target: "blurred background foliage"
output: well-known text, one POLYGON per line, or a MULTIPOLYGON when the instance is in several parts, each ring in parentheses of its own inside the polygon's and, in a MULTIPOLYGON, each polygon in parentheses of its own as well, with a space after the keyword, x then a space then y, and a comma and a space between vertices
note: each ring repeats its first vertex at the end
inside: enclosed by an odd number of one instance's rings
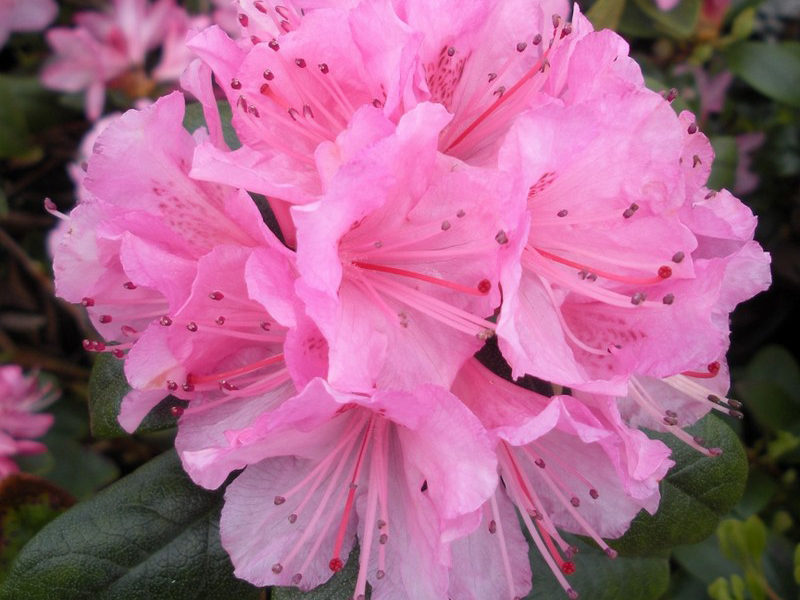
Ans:
MULTIPOLYGON (((672 10, 661 10, 654 0, 578 0, 596 27, 612 27, 627 39, 653 90, 677 90, 676 110, 691 109, 717 152, 710 187, 729 187, 759 215, 758 240, 772 254, 774 283, 770 290, 739 307, 733 317, 730 357, 734 396, 745 403, 745 420, 733 424, 746 449, 750 472, 745 493, 712 536, 698 544, 674 548, 670 558, 671 579, 665 599, 770 600, 799 598, 800 586, 800 377, 798 333, 800 326, 800 0, 681 0, 672 10)), ((40 477, 22 481, 16 489, 0 489, 0 519, 7 533, 13 529, 14 544, 0 544, 0 579, 9 556, 40 527, 64 509, 128 473, 171 445, 169 432, 97 440, 90 433, 86 407, 93 356, 83 351, 80 341, 93 333, 81 312, 54 297, 46 238, 56 220, 43 210, 43 198, 50 197, 62 212, 74 205, 73 186, 65 168, 78 159, 78 144, 91 125, 84 120, 81 96, 48 91, 39 85, 37 75, 49 52, 41 33, 14 34, 0 53, 0 279, 0 360, 38 369, 58 382, 63 397, 52 407, 57 423, 44 439, 50 452, 20 461, 24 471, 40 477)), ((74 11, 102 7, 101 0, 63 0, 57 24, 68 24, 74 11)), ((123 86, 111 90, 107 111, 125 109, 135 102, 123 86)), ((186 2, 191 11, 208 10, 208 1, 186 2)))

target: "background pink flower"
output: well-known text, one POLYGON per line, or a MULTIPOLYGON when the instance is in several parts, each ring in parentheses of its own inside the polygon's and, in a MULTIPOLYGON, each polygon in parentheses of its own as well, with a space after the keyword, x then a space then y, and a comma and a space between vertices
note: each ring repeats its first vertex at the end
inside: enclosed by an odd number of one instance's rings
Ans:
POLYGON ((58 12, 58 5, 52 0, 0 0, 0 49, 4 46, 11 32, 20 31, 37 31, 43 29, 54 19, 58 12))

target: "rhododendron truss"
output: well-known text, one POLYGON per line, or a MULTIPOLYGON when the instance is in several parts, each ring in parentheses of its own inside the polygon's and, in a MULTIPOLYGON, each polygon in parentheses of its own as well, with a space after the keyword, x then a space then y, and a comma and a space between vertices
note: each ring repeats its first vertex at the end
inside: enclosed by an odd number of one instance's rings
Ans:
POLYGON ((48 31, 46 37, 55 54, 42 72, 41 79, 45 86, 69 92, 85 92, 85 109, 87 117, 92 120, 98 119, 102 112, 107 88, 120 89, 131 98, 145 97, 151 94, 158 83, 176 82, 192 56, 183 43, 189 29, 205 27, 210 23, 206 16, 192 17, 172 0, 113 0, 104 12, 84 11, 74 15, 75 28, 56 27, 48 31), (153 69, 146 70, 147 54, 157 49, 160 51, 160 59, 153 69))
POLYGON ((53 417, 49 414, 36 412, 50 404, 57 396, 49 385, 41 385, 34 375, 26 376, 18 365, 1 365, 0 370, 0 479, 19 470, 12 457, 16 455, 33 454, 45 452, 47 447, 33 439, 44 435, 53 423, 53 417))
POLYGON ((531 589, 531 574, 522 526, 569 597, 578 595, 564 577, 580 565, 563 531, 589 536, 610 558, 616 555, 605 540, 622 536, 639 510, 657 510, 660 482, 672 464, 667 447, 635 428, 666 429, 708 456, 719 452, 681 430, 714 407, 737 416, 737 403, 727 398, 728 313, 769 284, 769 258, 753 240, 754 217, 734 196, 705 188, 713 153, 690 113, 674 114, 669 98, 647 90, 624 41, 609 31, 595 32, 576 7, 571 23, 562 2, 439 2, 435 11, 423 0, 285 3, 241 0, 238 20, 244 34, 236 41, 215 25, 189 37, 188 46, 199 56, 182 75, 182 85, 201 102, 207 126, 191 135, 182 129, 183 99, 176 93, 117 119, 99 135, 80 182, 81 200, 54 243, 58 294, 85 305, 103 341, 86 341, 86 348, 123 358, 130 387, 119 418, 132 431, 149 410, 170 393, 179 419, 176 445, 186 470, 199 485, 213 489, 244 468, 227 488, 220 533, 237 575, 257 585, 317 586, 341 568, 356 539, 361 548, 354 597, 393 598, 521 598, 531 589), (515 378, 529 374, 570 392, 548 398, 523 389, 477 363, 473 355, 494 337, 515 378), (227 147, 217 100, 224 94, 241 147, 227 147), (251 194, 265 194, 281 231, 269 231, 251 194))

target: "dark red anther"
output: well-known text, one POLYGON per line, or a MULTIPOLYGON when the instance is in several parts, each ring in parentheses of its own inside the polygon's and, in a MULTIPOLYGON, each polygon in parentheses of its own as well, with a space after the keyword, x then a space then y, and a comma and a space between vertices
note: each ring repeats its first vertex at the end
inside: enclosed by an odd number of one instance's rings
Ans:
POLYGON ((178 387, 178 385, 175 381, 171 380, 167 380, 166 385, 168 391, 172 392, 177 391, 178 387))
POLYGON ((99 322, 105 324, 112 322, 112 317, 113 316, 106 314, 99 316, 99 322))
POLYGON ((240 24, 244 27, 248 27, 249 19, 247 15, 243 13, 238 14, 238 20, 240 24))
POLYGON ((241 89, 242 85, 240 81, 236 78, 232 78, 230 84, 231 88, 235 90, 237 90, 241 89))
POLYGON ((306 61, 302 58, 296 58, 294 62, 300 68, 305 68, 307 65, 306 61))
POLYGON ((678 251, 672 256, 671 261, 675 263, 679 263, 683 261, 685 257, 685 253, 681 251, 678 251))
POLYGON ((517 52, 523 52, 526 48, 528 43, 524 42, 520 42, 516 44, 516 48, 517 52))
POLYGON ((498 75, 495 73, 493 72, 488 74, 488 79, 489 83, 493 82, 497 77, 498 75))
POLYGON ((259 117, 259 112, 257 108, 253 105, 252 104, 248 106, 248 112, 252 115, 257 118, 259 117))
POLYGON ((599 494, 597 490, 593 488, 589 490, 589 494, 592 499, 597 499, 599 496, 599 494))
POLYGON ((260 43, 262 41, 261 40, 258 36, 252 35, 250 36, 250 40, 253 45, 256 45, 260 43))
POLYGON ((576 569, 575 564, 571 561, 564 561, 561 566, 561 570, 564 575, 570 575, 574 574, 576 569))
POLYGON ((326 74, 329 72, 329 68, 327 64, 325 63, 321 63, 317 66, 322 74, 326 74))
POLYGON ((449 46, 447 50, 447 55, 450 57, 454 56, 454 55, 456 51, 454 47, 453 46, 449 46))
POLYGON ((183 391, 187 392, 191 392, 195 389, 193 384, 192 384, 187 381, 186 383, 182 384, 181 388, 182 386, 183 391))
POLYGON ((189 322, 186 326, 186 329, 191 332, 194 332, 198 331, 198 327, 196 323, 192 321, 193 322, 189 322))
POLYGON ((383 107, 383 102, 380 100, 376 98, 374 99, 373 99, 372 103, 375 108, 379 108, 379 109, 383 107))
POLYGON ((677 98, 678 94, 678 90, 675 88, 671 88, 667 93, 665 97, 665 98, 668 102, 672 102, 673 101, 677 98))
POLYGON ((272 39, 268 44, 269 48, 273 50, 274 51, 278 51, 280 48, 280 46, 276 39, 272 39))
POLYGON ((209 298, 213 300, 218 301, 222 300, 224 298, 224 294, 222 292, 218 291, 214 291, 209 294, 209 298))
POLYGON ((565 217, 568 215, 568 211, 567 209, 563 209, 559 211, 558 210, 557 216, 561 218, 565 217))
POLYGON ((265 83, 260 86, 260 93, 265 96, 269 94, 270 90, 270 85, 266 83, 265 83))
POLYGON ((631 298, 631 303, 634 305, 639 305, 643 303, 646 299, 646 295, 645 294, 641 292, 636 292, 638 293, 633 294, 631 298))
POLYGON ((498 244, 503 245, 509 242, 508 237, 505 231, 501 230, 499 231, 498 231, 495 237, 495 240, 498 244))
POLYGON ((492 287, 491 282, 487 279, 482 279, 478 284, 477 288, 480 293, 484 294, 488 294, 492 287))
POLYGON ((82 344, 83 348, 88 351, 92 351, 94 347, 94 343, 93 341, 88 339, 83 339, 82 344))
POLYGON ((180 406, 172 406, 170 409, 170 413, 171 413, 173 417, 177 418, 181 416, 184 412, 184 408, 180 406))
POLYGON ((278 6, 275 6, 275 10, 281 17, 285 19, 289 19, 290 17, 290 13, 288 9, 284 6, 280 5, 276 5, 278 6))
POLYGON ((557 28, 560 24, 562 20, 561 16, 557 14, 553 14, 552 17, 552 23, 554 28, 557 28))
POLYGON ((274 73, 269 69, 265 69, 263 73, 263 78, 269 81, 273 80, 274 78, 274 73))
POLYGON ((128 325, 124 325, 120 328, 122 333, 122 334, 129 337, 133 337, 134 336, 138 333, 136 329, 128 325))
POLYGON ((693 122, 688 126, 687 131, 690 134, 695 134, 698 130, 696 123, 693 122))
POLYGON ((536 34, 532 40, 533 45, 537 45, 541 43, 542 39, 542 35, 540 34, 536 34))
POLYGON ((674 294, 670 293, 669 293, 662 298, 662 303, 666 305, 670 305, 674 303, 675 298, 674 294))
POLYGON ((130 281, 128 281, 124 283, 123 286, 125 289, 130 290, 136 289, 137 286, 132 282, 130 281))
POLYGON ((260 323, 260 327, 265 331, 270 331, 271 329, 271 323, 268 321, 263 321, 260 323))
POLYGON ((580 506, 580 502, 579 498, 575 497, 572 497, 570 500, 571 505, 576 508, 580 506))
POLYGON ((334 573, 338 572, 343 569, 344 564, 341 558, 336 557, 330 560, 329 565, 329 569, 334 573))
POLYGON ((658 270, 658 276, 662 279, 666 279, 672 276, 672 269, 668 266, 666 265, 662 265, 658 270))
POLYGON ((695 168, 700 164, 702 164, 702 161, 699 156, 699 155, 694 154, 696 155, 693 155, 693 162, 692 167, 695 168))
POLYGON ((561 38, 563 38, 572 33, 572 25, 571 23, 567 23, 563 29, 561 34, 561 38))
POLYGON ((93 345, 93 350, 97 352, 102 352, 106 349, 106 345, 102 342, 98 341, 95 341, 93 345))
POLYGON ((488 530, 491 535, 492 534, 496 533, 497 529, 496 521, 493 519, 489 521, 488 530))
POLYGON ((255 8, 256 8, 259 12, 267 14, 267 9, 264 5, 260 0, 256 0, 254 3, 255 8))
POLYGON ((83 297, 81 301, 82 306, 87 307, 91 307, 95 305, 95 301, 93 298, 89 297, 83 297))
POLYGON ((110 351, 112 352, 111 353, 115 358, 120 359, 124 358, 125 354, 123 350, 119 349, 114 349, 110 351))
POLYGON ((215 320, 216 324, 220 325, 220 326, 224 324, 226 319, 225 318, 224 316, 220 316, 215 320))
POLYGON ((159 321, 160 325, 165 326, 169 326, 172 324, 172 320, 169 316, 165 315, 159 319, 159 321))

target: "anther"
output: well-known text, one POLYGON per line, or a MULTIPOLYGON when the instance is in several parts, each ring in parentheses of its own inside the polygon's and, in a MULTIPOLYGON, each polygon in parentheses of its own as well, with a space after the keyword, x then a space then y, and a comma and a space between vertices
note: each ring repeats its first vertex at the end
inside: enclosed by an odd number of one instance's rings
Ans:
POLYGON ((488 526, 488 530, 490 534, 495 534, 497 529, 496 522, 495 520, 491 520, 488 526))
POLYGON ((137 288, 137 287, 133 282, 129 281, 128 281, 123 284, 123 287, 128 290, 133 290, 137 288))
POLYGON ((593 488, 589 490, 589 494, 592 499, 598 499, 599 495, 598 491, 595 489, 593 488))
POLYGON ((526 48, 528 43, 524 42, 520 42, 516 44, 516 48, 517 52, 523 52, 526 48))
POLYGON ((84 297, 81 301, 82 306, 87 307, 91 307, 95 305, 95 300, 92 298, 88 297, 84 297))
POLYGON ((138 333, 136 329, 128 325, 124 325, 120 328, 122 333, 122 334, 129 337, 133 337, 134 336, 138 333))
POLYGON ((720 448, 717 447, 713 448, 709 448, 708 451, 711 456, 715 456, 715 457, 719 456, 723 454, 723 450, 720 448))
POLYGON ((291 513, 288 517, 287 519, 290 524, 294 524, 297 521, 298 515, 294 513, 291 513))
POLYGON ((184 412, 184 408, 178 405, 170 407, 170 412, 173 417, 177 418, 181 416, 184 412))
POLYGON ((269 95, 270 91, 270 85, 266 83, 265 83, 260 86, 260 93, 263 95, 269 95))
POLYGON ((704 199, 708 200, 716 196, 718 191, 712 190, 705 195, 704 199))
POLYGON ((242 85, 240 81, 236 78, 232 78, 230 84, 231 88, 235 90, 237 90, 241 89, 242 85))
POLYGON ((106 314, 99 316, 99 322, 105 324, 109 323, 113 320, 111 315, 106 314))
POLYGON ((330 560, 329 565, 330 570, 335 573, 339 571, 343 568, 343 561, 337 557, 330 560))
POLYGON ((665 97, 666 100, 671 103, 672 102, 677 98, 678 94, 678 90, 675 88, 671 88, 667 93, 665 97))
POLYGON ((671 260, 675 263, 679 263, 683 261, 685 257, 685 253, 682 251, 678 251, 672 256, 671 260))
POLYGON ((441 229, 444 231, 446 231, 450 229, 451 227, 451 225, 449 221, 445 220, 441 222, 441 229))
POLYGON ((267 80, 267 81, 271 81, 274 79, 274 75, 272 71, 269 69, 265 69, 263 73, 263 78, 267 80))
POLYGON ((462 209, 461 209, 457 211, 456 216, 457 218, 461 218, 465 216, 466 212, 462 209))
POLYGON ((566 591, 567 595, 570 600, 578 600, 579 596, 578 592, 572 588, 568 588, 566 591))
POLYGON ((258 109, 254 105, 250 104, 247 109, 248 113, 252 115, 257 118, 259 117, 259 113, 258 109))
POLYGON ((545 462, 542 458, 538 458, 534 461, 536 465, 537 466, 541 468, 545 468, 545 462))
POLYGON ((381 579, 385 577, 385 571, 379 569, 376 573, 376 577, 377 579, 381 579))
POLYGON ((379 108, 377 109, 383 108, 383 102, 377 98, 375 98, 376 99, 373 99, 372 104, 375 108, 379 108))
POLYGON ((286 498, 282 496, 278 495, 276 496, 275 496, 273 501, 276 506, 281 505, 286 502, 286 498))
POLYGON ((238 16, 238 20, 240 24, 244 27, 247 27, 249 22, 248 16, 246 14, 240 13, 238 16))
POLYGON ((169 316, 165 315, 161 317, 160 317, 159 321, 160 325, 165 326, 169 326, 172 324, 172 320, 169 316))
POLYGON ((178 387, 178 385, 175 381, 171 380, 167 380, 166 386, 168 390, 168 391, 172 392, 177 391, 178 387))
POLYGON ((274 51, 278 51, 280 48, 280 46, 276 39, 273 39, 268 42, 268 47, 274 51))
POLYGON ((450 57, 454 56, 456 50, 455 49, 453 46, 449 46, 447 50, 447 55, 450 57))
POLYGON ((224 316, 219 316, 215 321, 217 325, 221 325, 220 326, 224 324, 226 319, 225 318, 224 316))
POLYGON ((190 383, 187 381, 186 383, 182 384, 182 388, 184 392, 191 392, 195 390, 194 385, 190 383))
POLYGON ((664 265, 658 268, 658 276, 662 279, 666 279, 672 276, 672 270, 668 265, 664 265))
POLYGON ((667 425, 672 426, 676 426, 678 421, 675 417, 666 416, 663 418, 663 422, 667 425))
POLYGON ((537 45, 541 43, 542 39, 542 35, 540 34, 536 34, 532 40, 533 45, 537 45))
POLYGON ((487 279, 482 279, 478 284, 477 288, 480 293, 484 294, 488 294, 491 289, 491 282, 487 279))
POLYGON ((288 113, 293 120, 296 121, 298 120, 299 112, 294 108, 288 108, 288 113))
POLYGON ((623 216, 625 219, 629 219, 633 216, 634 212, 631 208, 628 208, 623 211, 623 216))
POLYGON ((693 122, 688 126, 687 130, 688 134, 695 134, 698 130, 696 123, 693 122))
POLYGON ((265 331, 270 331, 271 327, 271 323, 268 321, 262 321, 260 324, 261 329, 265 331))
POLYGON ((267 13, 267 9, 260 0, 256 0, 253 4, 258 11, 265 14, 267 13))
POLYGON ((251 35, 250 38, 251 43, 254 45, 260 44, 261 40, 258 36, 254 35, 251 35))
POLYGON ((639 305, 643 303, 646 299, 646 295, 645 294, 641 292, 636 292, 631 298, 631 303, 634 305, 639 305))
POLYGON ((304 104, 303 107, 303 112, 304 118, 308 119, 309 118, 313 119, 314 115, 312 109, 309 104, 304 104))
POLYGON ((388 539, 388 534, 384 533, 382 533, 379 537, 379 543, 383 545, 384 545, 387 543, 388 539))
POLYGON ((505 231, 501 230, 499 231, 498 231, 495 237, 495 241, 499 244, 503 245, 509 242, 508 237, 505 231))
POLYGON ((580 506, 580 502, 579 498, 573 496, 570 500, 571 505, 576 508, 580 506))
POLYGON ((292 580, 291 580, 293 585, 299 585, 302 579, 302 575, 301 573, 297 573, 293 575, 292 580))
POLYGON ((570 561, 565 561, 561 566, 561 571, 566 575, 571 575, 575 573, 575 564, 570 561))
POLYGON ((498 76, 497 73, 492 72, 488 74, 488 82, 490 83, 494 81, 497 77, 498 76))
POLYGON ((383 529, 387 524, 385 520, 379 519, 376 523, 376 524, 379 529, 383 529))
POLYGON ((224 294, 222 292, 218 291, 214 291, 209 294, 209 298, 213 300, 218 301, 222 300, 224 298, 224 294))
POLYGON ((325 63, 321 63, 317 66, 322 74, 326 74, 329 72, 329 68, 327 64, 325 63))
POLYGON ((717 361, 715 361, 709 364, 707 367, 708 372, 712 375, 716 375, 719 371, 721 366, 719 362, 717 361))
POLYGON ((271 568, 272 572, 276 574, 280 574, 283 570, 283 566, 279 563, 275 563, 271 568))
POLYGON ((194 332, 198 331, 198 327, 196 323, 192 321, 193 322, 189 322, 186 326, 186 329, 191 332, 194 332))
POLYGON ((553 14, 552 17, 552 23, 554 28, 556 28, 560 26, 562 20, 561 16, 557 14, 553 14))
POLYGON ((567 209, 563 209, 559 211, 558 210, 557 216, 562 218, 567 216, 568 215, 568 211, 567 209))
POLYGON ((572 33, 572 25, 571 23, 567 23, 563 29, 561 34, 561 38, 563 38, 572 33))
POLYGON ((121 349, 114 349, 110 352, 115 358, 120 359, 124 358, 125 354, 121 349))
POLYGON ((298 58, 293 62, 300 68, 305 68, 307 64, 305 60, 302 58, 298 58))
POLYGON ((283 18, 285 19, 289 19, 290 17, 290 13, 288 9, 284 6, 280 5, 278 5, 274 7, 276 12, 283 18))
POLYGON ((506 90, 505 86, 499 86, 498 88, 494 90, 493 95, 500 97, 504 94, 506 90))
POLYGON ((605 554, 610 558, 615 560, 618 556, 618 552, 613 549, 609 547, 604 550, 605 554))

